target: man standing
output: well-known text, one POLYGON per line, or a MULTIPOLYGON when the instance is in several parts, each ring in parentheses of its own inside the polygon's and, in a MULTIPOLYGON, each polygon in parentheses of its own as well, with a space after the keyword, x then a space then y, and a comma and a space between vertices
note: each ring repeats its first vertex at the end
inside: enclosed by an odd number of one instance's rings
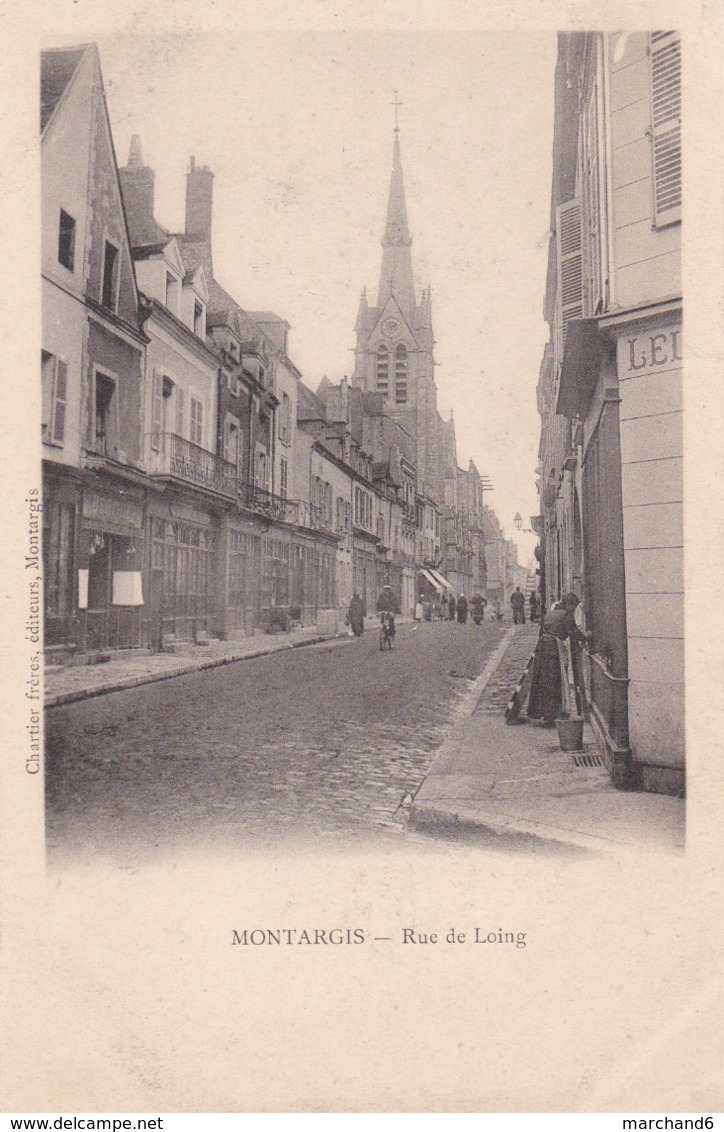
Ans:
POLYGON ((511 596, 510 601, 513 611, 513 618, 514 624, 525 624, 525 611, 524 613, 525 598, 518 585, 511 596))
POLYGON ((379 597, 377 600, 377 608, 378 614, 389 614, 393 615, 393 626, 395 623, 395 616, 399 611, 399 603, 390 584, 382 585, 379 597))

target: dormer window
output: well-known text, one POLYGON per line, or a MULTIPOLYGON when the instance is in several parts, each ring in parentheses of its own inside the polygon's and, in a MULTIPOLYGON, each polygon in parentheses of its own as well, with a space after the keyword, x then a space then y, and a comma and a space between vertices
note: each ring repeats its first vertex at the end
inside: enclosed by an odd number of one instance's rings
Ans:
POLYGON ((202 338, 205 336, 204 313, 203 305, 199 302, 195 300, 194 305, 194 332, 197 336, 202 338))
POLYGON ((106 239, 104 249, 101 295, 101 304, 110 310, 115 311, 117 307, 119 248, 106 239))
POLYGON ((58 262, 72 272, 74 268, 75 237, 76 229, 76 221, 61 208, 59 223, 58 262))

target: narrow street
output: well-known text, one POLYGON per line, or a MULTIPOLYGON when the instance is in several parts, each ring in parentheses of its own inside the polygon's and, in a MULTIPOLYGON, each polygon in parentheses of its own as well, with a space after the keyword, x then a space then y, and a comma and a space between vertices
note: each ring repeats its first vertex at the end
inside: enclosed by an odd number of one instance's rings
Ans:
POLYGON ((364 636, 263 657, 50 709, 46 714, 48 850, 51 858, 134 860, 172 856, 175 851, 199 846, 267 851, 274 847, 398 843, 406 838, 406 797, 418 788, 435 753, 505 629, 489 621, 481 627, 445 622, 400 625, 394 651, 380 653, 375 623, 370 619, 364 636))

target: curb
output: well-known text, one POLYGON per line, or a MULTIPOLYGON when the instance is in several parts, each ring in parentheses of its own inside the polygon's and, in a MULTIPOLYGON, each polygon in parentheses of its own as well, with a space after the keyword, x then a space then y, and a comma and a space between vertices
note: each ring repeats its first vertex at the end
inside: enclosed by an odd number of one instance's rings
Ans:
POLYGON ((48 696, 44 700, 44 709, 61 706, 112 693, 167 680, 197 672, 254 659, 290 649, 298 649, 340 638, 337 633, 326 636, 318 636, 237 656, 220 657, 191 663, 172 671, 156 673, 122 679, 115 683, 48 696))
POLYGON ((608 837, 598 837, 574 830, 563 830, 528 819, 466 810, 457 802, 453 803, 456 809, 445 810, 440 808, 440 802, 431 803, 424 802, 412 805, 409 821, 411 827, 420 832, 436 832, 457 836, 474 833, 483 834, 496 839, 524 837, 532 843, 589 851, 594 850, 601 851, 634 846, 631 842, 614 840, 608 837))

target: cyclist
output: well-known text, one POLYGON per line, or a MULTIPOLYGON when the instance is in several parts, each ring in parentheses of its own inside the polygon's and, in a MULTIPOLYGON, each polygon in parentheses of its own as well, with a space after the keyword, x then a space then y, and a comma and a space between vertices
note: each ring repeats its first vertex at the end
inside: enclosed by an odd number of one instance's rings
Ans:
POLYGON ((377 602, 376 608, 382 622, 384 618, 384 614, 389 614, 388 630, 390 637, 394 637, 395 633, 395 626, 394 615, 400 613, 400 607, 396 597, 390 585, 385 583, 380 593, 377 602))

